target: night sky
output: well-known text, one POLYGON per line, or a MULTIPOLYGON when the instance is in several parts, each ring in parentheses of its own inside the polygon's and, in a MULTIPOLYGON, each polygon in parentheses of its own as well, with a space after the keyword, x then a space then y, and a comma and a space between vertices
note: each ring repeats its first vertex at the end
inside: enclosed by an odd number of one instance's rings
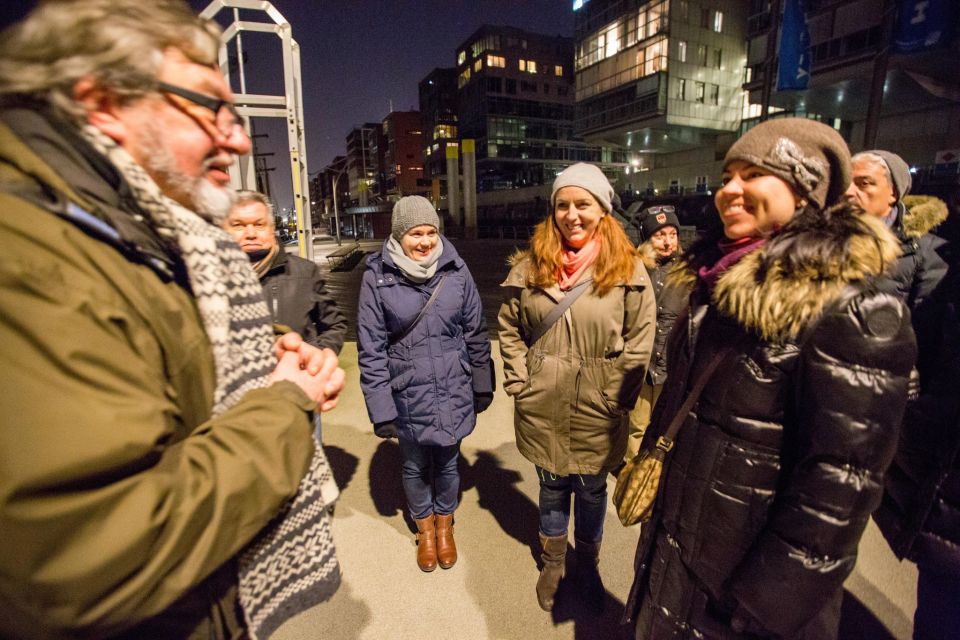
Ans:
MULTIPOLYGON (((507 25, 549 35, 573 36, 572 0, 273 0, 273 6, 290 22, 301 51, 308 168, 311 174, 325 167, 337 155, 344 154, 346 133, 356 124, 380 121, 389 113, 391 102, 394 110, 418 109, 418 82, 436 67, 452 67, 456 61, 456 48, 483 24, 507 25)), ((247 92, 281 95, 283 90, 280 39, 273 34, 247 34, 244 41, 248 56, 247 92)), ((259 118, 254 121, 257 132, 268 136, 257 140, 260 152, 273 152, 267 163, 277 169, 271 173, 272 192, 280 208, 292 206, 286 127, 284 120, 259 118)), ((0 0, 0 27, 25 14, 36 2, 29 0, 0 0)), ((265 12, 241 12, 241 20, 268 21, 265 12)), ((212 3, 207 0, 187 0, 198 12, 212 3)), ((217 16, 229 23, 232 9, 222 9, 217 16)), ((240 89, 235 79, 233 89, 240 89)))
MULTIPOLYGON (((391 102, 395 111, 418 109, 418 82, 436 67, 455 66, 457 47, 483 24, 509 25, 550 35, 573 36, 572 0, 490 0, 468 1, 414 0, 380 1, 274 0, 273 4, 293 26, 293 38, 300 44, 306 129, 308 168, 311 174, 325 167, 335 156, 345 154, 345 138, 352 126, 366 122, 379 122, 389 113, 391 102)), ((250 34, 243 43, 250 55, 246 64, 248 93, 282 94, 280 39, 273 35, 250 34)), ((256 119, 255 126, 270 137, 257 141, 262 152, 267 146, 277 154, 267 160, 277 170, 271 173, 272 192, 280 208, 291 206, 286 127, 282 120, 256 119)), ((265 13, 240 14, 242 20, 265 19, 265 13)), ((203 0, 191 0, 191 5, 200 10, 209 4, 203 0)), ((229 19, 233 10, 224 9, 218 15, 229 19)))

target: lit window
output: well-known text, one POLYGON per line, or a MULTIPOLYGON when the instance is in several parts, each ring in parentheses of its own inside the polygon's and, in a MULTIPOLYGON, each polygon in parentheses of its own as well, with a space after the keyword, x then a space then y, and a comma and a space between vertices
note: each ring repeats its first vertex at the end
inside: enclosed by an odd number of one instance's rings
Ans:
POLYGON ((681 39, 678 43, 678 57, 680 62, 687 62, 687 42, 681 39))
POLYGON ((519 59, 519 67, 520 71, 524 71, 528 73, 535 74, 537 71, 537 66, 535 61, 529 60, 519 59))
POLYGON ((680 100, 685 100, 685 79, 679 78, 681 79, 677 79, 677 85, 676 98, 680 100))
POLYGON ((719 104, 719 86, 715 84, 710 84, 710 104, 717 105, 719 104))
POLYGON ((518 64, 519 70, 522 71, 526 71, 527 60, 523 59, 519 59, 518 64))
POLYGON ((697 54, 697 64, 701 66, 707 66, 707 47, 704 45, 698 45, 697 54))
POLYGON ((498 56, 487 54, 487 66, 492 67, 505 68, 505 58, 502 56, 498 56))
POLYGON ((696 82, 695 87, 695 101, 699 103, 704 103, 705 99, 705 83, 701 82, 696 82))
POLYGON ((562 77, 563 75, 563 67, 560 65, 555 65, 554 72, 556 77, 562 77))
POLYGON ((482 67, 483 67, 483 63, 482 59, 477 59, 474 63, 474 71, 478 72, 481 71, 482 67))
POLYGON ((465 62, 466 52, 464 51, 459 51, 457 57, 457 61, 458 65, 462 64, 465 62))
POLYGON ((722 31, 723 17, 723 13, 720 11, 716 11, 714 15, 713 26, 713 30, 718 33, 722 31))

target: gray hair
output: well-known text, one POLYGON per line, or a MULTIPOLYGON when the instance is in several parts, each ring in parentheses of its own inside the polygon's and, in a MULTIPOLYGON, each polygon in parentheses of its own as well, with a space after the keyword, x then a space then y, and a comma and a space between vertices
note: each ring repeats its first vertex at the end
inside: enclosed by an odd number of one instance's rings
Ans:
POLYGON ((235 207, 252 203, 258 203, 264 205, 267 210, 269 224, 274 225, 274 206, 267 196, 259 192, 251 190, 237 190, 235 201, 233 206, 235 207))
POLYGON ((891 187, 895 187, 895 183, 891 174, 890 169, 885 159, 874 153, 865 151, 854 154, 851 158, 851 163, 858 161, 863 161, 872 166, 880 167, 883 171, 888 183, 891 187))
POLYGON ((74 120, 81 118, 83 111, 73 98, 74 85, 83 78, 92 78, 101 86, 110 88, 122 101, 140 97, 156 88, 156 79, 167 47, 175 48, 196 64, 211 66, 217 63, 220 29, 214 22, 200 19, 183 0, 45 0, 21 21, 0 32, 0 95, 24 95, 44 100, 61 114, 74 120))

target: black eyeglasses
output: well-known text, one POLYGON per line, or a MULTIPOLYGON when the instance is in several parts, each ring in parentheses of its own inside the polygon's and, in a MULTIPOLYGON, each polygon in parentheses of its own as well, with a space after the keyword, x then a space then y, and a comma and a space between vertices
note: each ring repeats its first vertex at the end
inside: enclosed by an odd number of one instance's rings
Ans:
POLYGON ((171 100, 173 104, 193 118, 212 136, 216 133, 228 138, 239 128, 244 128, 244 119, 237 111, 233 103, 164 82, 159 82, 157 86, 162 93, 173 95, 188 101, 187 103, 171 100), (195 107, 202 107, 215 115, 212 122, 198 113, 195 107))

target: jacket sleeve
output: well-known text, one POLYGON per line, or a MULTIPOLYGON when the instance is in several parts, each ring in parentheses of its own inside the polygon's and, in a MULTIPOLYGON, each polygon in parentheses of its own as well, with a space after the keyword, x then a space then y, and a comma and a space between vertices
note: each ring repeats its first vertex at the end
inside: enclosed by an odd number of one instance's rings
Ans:
POLYGON ((923 307, 947 272, 947 264, 940 254, 944 249, 946 241, 932 234, 928 233, 917 240, 918 245, 917 252, 919 259, 914 272, 909 292, 908 305, 912 312, 923 307))
POLYGON ((328 348, 339 354, 344 342, 347 330, 347 320, 327 291, 319 268, 313 264, 313 297, 314 305, 311 311, 311 318, 316 328, 317 336, 310 342, 319 348, 328 348))
POLYGON ((520 307, 522 288, 514 287, 506 287, 507 297, 501 305, 498 315, 499 333, 499 344, 504 367, 504 390, 508 396, 515 396, 526 382, 527 378, 526 360, 528 348, 524 339, 520 318, 520 307))
POLYGON ((621 409, 628 411, 634 407, 642 385, 649 364, 656 332, 656 311, 657 305, 652 287, 648 285, 640 288, 628 288, 625 294, 625 307, 623 333, 624 350, 619 359, 618 366, 624 376, 617 400, 621 409))
POLYGON ((464 266, 465 277, 462 328, 472 369, 472 385, 474 394, 482 393, 486 394, 493 393, 495 389, 495 377, 491 355, 490 341, 484 316, 481 299, 474 280, 468 269, 464 266))
POLYGON ((382 304, 375 283, 375 272, 369 268, 363 274, 359 296, 357 317, 358 361, 360 372, 360 381, 370 421, 374 424, 396 420, 398 415, 390 383, 387 350, 389 342, 382 304))
MULTIPOLYGON (((308 413, 312 404, 299 388, 288 381, 248 392, 231 410, 195 426, 185 423, 181 401, 167 379, 183 372, 163 369, 163 362, 187 362, 201 345, 184 344, 182 354, 164 354, 146 322, 116 291, 77 276, 65 259, 61 264, 26 259, 29 265, 0 262, 0 381, 4 419, 0 434, 0 534, 5 550, 0 556, 0 619, 0 636, 8 637, 7 624, 27 625, 35 634, 66 638, 81 629, 85 635, 103 637, 163 611, 245 547, 292 496, 307 469, 313 450, 308 413)), ((164 322, 168 310, 162 307, 148 323, 164 322)))
POLYGON ((884 475, 893 458, 907 398, 908 380, 917 354, 908 311, 895 296, 884 294, 859 294, 841 308, 822 317, 801 347, 792 412, 785 418, 797 426, 787 430, 783 453, 789 465, 784 483, 773 502, 767 524, 730 579, 732 596, 766 629, 790 637, 818 612, 832 594, 836 594, 855 565, 859 541, 872 511, 880 504, 884 475))

